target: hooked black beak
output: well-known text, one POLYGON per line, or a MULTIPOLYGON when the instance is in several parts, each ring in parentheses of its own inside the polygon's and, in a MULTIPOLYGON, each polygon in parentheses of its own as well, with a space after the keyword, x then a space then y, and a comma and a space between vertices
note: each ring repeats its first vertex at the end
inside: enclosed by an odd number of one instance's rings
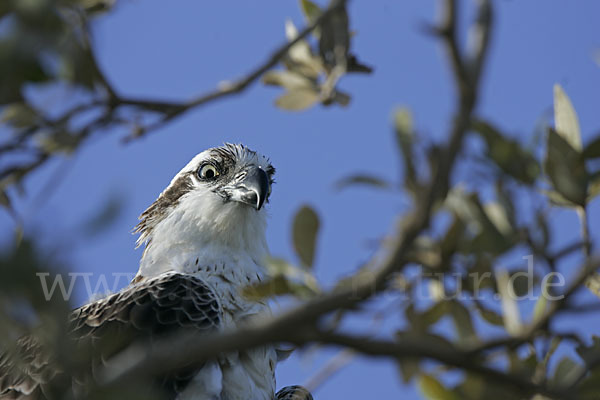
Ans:
POLYGON ((233 188, 231 192, 231 200, 237 201, 254 207, 256 210, 260 210, 269 194, 270 186, 268 175, 264 170, 258 167, 252 167, 247 172, 246 176, 237 184, 233 188))

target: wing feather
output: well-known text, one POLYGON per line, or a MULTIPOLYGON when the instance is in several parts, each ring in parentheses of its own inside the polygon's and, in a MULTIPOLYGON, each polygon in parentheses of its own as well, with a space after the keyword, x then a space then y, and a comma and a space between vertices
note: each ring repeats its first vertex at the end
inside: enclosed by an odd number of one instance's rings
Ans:
MULTIPOLYGON (((137 341, 153 341, 182 329, 192 329, 201 334, 220 329, 222 318, 222 310, 217 296, 205 282, 189 275, 176 273, 166 273, 154 278, 145 280, 130 286, 119 292, 74 310, 70 316, 69 327, 74 347, 78 352, 90 351, 93 357, 92 368, 137 341)), ((0 354, 0 399, 41 399, 52 398, 47 389, 49 385, 65 378, 81 380, 77 377, 66 377, 51 349, 43 348, 31 335, 18 340, 16 352, 0 354)), ((194 370, 187 369, 165 377, 158 377, 158 384, 173 397, 181 390, 194 375, 194 370)))

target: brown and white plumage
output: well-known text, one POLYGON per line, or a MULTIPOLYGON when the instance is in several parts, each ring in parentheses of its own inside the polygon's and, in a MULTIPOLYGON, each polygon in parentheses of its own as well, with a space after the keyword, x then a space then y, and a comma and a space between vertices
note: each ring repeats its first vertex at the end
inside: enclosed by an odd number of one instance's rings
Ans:
MULTIPOLYGON (((268 253, 265 236, 266 218, 263 205, 269 198, 274 170, 267 159, 243 146, 229 144, 199 153, 173 179, 159 197, 141 216, 135 232, 140 234, 138 245, 146 244, 138 273, 132 284, 120 292, 74 310, 70 322, 70 335, 81 348, 92 349, 94 359, 89 371, 80 371, 80 376, 66 376, 73 381, 73 393, 77 396, 77 385, 91 376, 94 368, 134 342, 147 344, 182 329, 197 331, 199 337, 207 332, 231 330, 271 311, 265 302, 248 300, 240 293, 243 287, 261 281, 263 274, 263 263, 268 253)), ((277 350, 270 345, 224 355, 201 366, 154 377, 154 383, 164 398, 231 400, 272 400, 276 397, 274 370, 277 360, 277 350)), ((0 399, 53 398, 52 383, 65 378, 65 372, 55 367, 52 352, 43 351, 32 339, 24 338, 16 354, 0 356, 0 399), (15 362, 15 357, 24 358, 23 362, 15 362)), ((305 390, 291 387, 278 392, 277 399, 308 399, 312 397, 288 397, 293 394, 300 396, 305 390)))
MULTIPOLYGON (((168 273, 128 287, 120 292, 74 310, 68 323, 74 351, 89 351, 94 358, 89 370, 82 370, 80 376, 74 376, 75 381, 91 373, 92 369, 135 342, 152 342, 184 329, 196 331, 200 334, 218 330, 221 325, 222 311, 215 293, 200 279, 177 273, 168 273)), ((65 371, 60 370, 60 363, 53 351, 40 345, 32 335, 20 339, 15 353, 0 355, 0 398, 41 398, 52 397, 56 380, 65 378, 65 371), (20 364, 14 362, 14 357, 22 357, 20 364)), ((155 384, 167 394, 176 395, 190 378, 189 371, 177 371, 170 375, 158 377, 155 384)))

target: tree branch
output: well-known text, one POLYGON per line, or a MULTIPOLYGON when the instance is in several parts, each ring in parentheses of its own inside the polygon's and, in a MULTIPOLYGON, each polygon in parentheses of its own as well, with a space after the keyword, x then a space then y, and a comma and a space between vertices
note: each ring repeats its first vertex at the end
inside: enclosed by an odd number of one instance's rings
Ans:
POLYGON ((556 399, 566 399, 570 398, 566 392, 549 388, 544 385, 539 385, 519 375, 503 372, 486 366, 476 362, 476 358, 471 357, 465 352, 449 346, 443 346, 429 340, 403 338, 401 341, 379 340, 366 337, 352 336, 328 332, 315 332, 311 339, 316 342, 345 347, 369 356, 378 357, 390 357, 398 360, 407 359, 428 359, 440 362, 446 365, 458 368, 491 380, 497 383, 510 386, 524 393, 531 394, 541 394, 556 399))
MULTIPOLYGON (((119 95, 106 78, 99 66, 91 43, 85 17, 80 14, 83 46, 99 84, 105 89, 108 95, 106 99, 96 99, 90 102, 78 105, 67 111, 61 116, 53 120, 43 120, 24 130, 18 135, 13 143, 6 144, 0 147, 0 153, 23 147, 24 142, 31 137, 42 128, 49 128, 54 131, 59 130, 70 121, 78 116, 95 108, 104 107, 103 118, 103 127, 125 123, 117 117, 116 110, 122 107, 133 107, 141 111, 152 112, 162 114, 159 120, 147 126, 138 127, 123 140, 130 141, 162 127, 172 120, 195 108, 216 100, 221 99, 242 92, 257 80, 267 71, 277 65, 293 46, 303 39, 341 7, 344 7, 348 0, 335 0, 325 9, 321 15, 303 29, 294 40, 287 42, 276 49, 268 59, 253 69, 244 77, 187 101, 178 102, 141 99, 119 95)), ((35 160, 25 165, 8 168, 0 171, 0 180, 17 170, 30 171, 40 166, 52 156, 36 147, 31 153, 35 160)), ((94 122, 82 128, 79 132, 85 132, 83 139, 88 137, 96 126, 94 122)))
MULTIPOLYGON (((257 80, 266 72, 277 65, 293 46, 310 34, 313 30, 319 26, 331 15, 338 9, 345 6, 347 0, 335 0, 324 10, 320 16, 298 33, 297 37, 276 49, 267 60, 250 71, 245 77, 229 83, 220 85, 221 86, 214 90, 199 96, 187 102, 181 103, 169 103, 140 100, 129 98, 119 99, 118 102, 125 105, 134 106, 153 111, 161 110, 165 108, 169 108, 162 119, 157 122, 142 129, 138 136, 162 127, 166 123, 175 118, 192 109, 213 101, 233 95, 241 92, 257 80)), ((130 136, 125 140, 129 140, 135 138, 130 136)))
POLYGON ((597 271, 600 267, 600 257, 590 259, 581 267, 579 272, 569 286, 562 295, 560 299, 550 303, 547 311, 521 334, 517 336, 493 339, 475 347, 470 351, 470 355, 473 356, 495 348, 506 346, 514 348, 531 341, 547 327, 555 316, 562 311, 568 309, 571 298, 578 290, 582 288, 587 279, 597 271))

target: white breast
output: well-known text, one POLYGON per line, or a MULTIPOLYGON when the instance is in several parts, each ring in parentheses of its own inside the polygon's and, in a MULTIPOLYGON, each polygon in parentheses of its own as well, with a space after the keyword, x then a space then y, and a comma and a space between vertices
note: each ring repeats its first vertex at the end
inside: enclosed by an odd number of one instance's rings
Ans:
MULTIPOLYGON (((274 346, 264 346, 250 350, 227 354, 220 357, 218 361, 203 368, 181 396, 182 399, 254 400, 273 400, 275 391, 275 378, 274 373, 277 357, 274 346)), ((260 268, 253 260, 244 257, 234 260, 230 257, 225 257, 226 261, 204 264, 199 260, 188 265, 188 272, 208 283, 218 295, 223 309, 223 330, 234 330, 251 320, 272 313, 267 303, 250 301, 241 294, 241 289, 249 284, 255 283, 261 279, 260 268)))
MULTIPOLYGON (((193 275, 203 280, 215 291, 223 309, 223 330, 233 330, 250 320, 264 314, 271 314, 267 304, 248 300, 240 293, 243 287, 261 281, 263 269, 261 265, 268 253, 265 236, 266 218, 264 209, 259 212, 255 209, 232 202, 224 203, 220 197, 209 191, 197 191, 181 197, 177 206, 154 227, 140 264, 139 276, 146 277, 155 276, 168 271, 176 271, 193 275)), ((275 385, 274 370, 277 358, 275 349, 272 345, 242 352, 223 355, 214 363, 207 364, 179 397, 183 399, 240 400, 270 400, 274 399, 275 385)))

